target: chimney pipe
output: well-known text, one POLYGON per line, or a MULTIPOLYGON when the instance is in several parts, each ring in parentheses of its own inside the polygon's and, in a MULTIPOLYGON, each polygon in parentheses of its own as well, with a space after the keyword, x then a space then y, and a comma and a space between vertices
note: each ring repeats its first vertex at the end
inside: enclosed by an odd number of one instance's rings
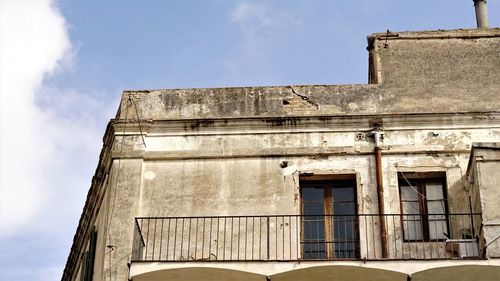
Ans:
POLYGON ((488 28, 488 18, 487 5, 487 1, 485 0, 473 0, 475 8, 476 18, 477 24, 477 28, 488 28))

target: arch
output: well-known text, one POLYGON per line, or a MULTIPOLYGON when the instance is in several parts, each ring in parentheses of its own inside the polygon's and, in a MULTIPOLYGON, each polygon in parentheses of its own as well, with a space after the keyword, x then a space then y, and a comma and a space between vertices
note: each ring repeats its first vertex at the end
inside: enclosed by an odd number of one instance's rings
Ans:
POLYGON ((134 281, 166 281, 170 280, 183 281, 219 281, 223 280, 234 281, 266 281, 266 276, 258 274, 241 271, 225 269, 201 267, 191 267, 187 268, 167 269, 145 273, 138 275, 133 278, 134 281))
POLYGON ((480 265, 465 265, 461 266, 456 266, 436 268, 426 270, 418 272, 412 274, 412 281, 431 281, 436 280, 445 281, 449 280, 458 281, 496 281, 500 280, 500 266, 480 265))
POLYGON ((316 281, 324 280, 333 281, 384 281, 388 280, 395 281, 407 281, 408 275, 403 273, 379 269, 370 268, 353 266, 320 266, 316 267, 312 267, 294 270, 277 274, 271 276, 271 281, 309 281, 307 280, 316 281))

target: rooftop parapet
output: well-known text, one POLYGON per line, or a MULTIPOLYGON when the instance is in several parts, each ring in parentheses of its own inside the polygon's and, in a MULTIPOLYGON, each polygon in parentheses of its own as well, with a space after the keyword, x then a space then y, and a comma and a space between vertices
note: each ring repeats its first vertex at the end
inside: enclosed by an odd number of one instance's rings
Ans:
MULTIPOLYGON (((141 119, 184 119, 313 116, 373 115, 390 114, 425 113, 485 112, 500 110, 500 55, 500 28, 488 29, 376 33, 368 37, 369 63, 369 84, 353 85, 318 85, 206 88, 124 91, 121 106, 121 110, 127 107, 131 97, 141 119)), ((125 119, 122 112, 116 117, 125 119)))

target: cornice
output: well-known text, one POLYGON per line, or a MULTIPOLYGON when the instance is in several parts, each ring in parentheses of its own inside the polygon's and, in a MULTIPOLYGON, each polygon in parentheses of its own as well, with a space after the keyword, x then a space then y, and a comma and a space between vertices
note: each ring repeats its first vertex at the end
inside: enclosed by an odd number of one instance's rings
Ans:
POLYGON ((143 133, 149 136, 175 136, 198 135, 230 135, 296 133, 319 132, 356 132, 371 131, 375 126, 387 131, 444 129, 442 128, 452 129, 500 128, 500 112, 490 112, 443 113, 397 114, 337 116, 290 116, 243 118, 180 119, 143 120, 139 121, 116 119, 111 122, 117 135, 130 135, 143 133))

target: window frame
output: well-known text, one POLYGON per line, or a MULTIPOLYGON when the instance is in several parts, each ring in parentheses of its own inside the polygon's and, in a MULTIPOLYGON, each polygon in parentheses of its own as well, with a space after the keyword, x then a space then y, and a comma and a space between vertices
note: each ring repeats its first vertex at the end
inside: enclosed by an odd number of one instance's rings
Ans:
POLYGON ((334 176, 320 175, 310 177, 300 178, 300 203, 301 225, 300 235, 301 251, 302 258, 304 259, 305 217, 307 216, 304 212, 304 203, 309 203, 303 200, 303 188, 317 186, 313 188, 321 188, 323 191, 323 214, 318 214, 318 216, 323 216, 324 224, 324 230, 325 258, 308 258, 304 260, 333 260, 344 259, 349 260, 358 259, 360 254, 359 214, 357 182, 358 182, 357 178, 355 174, 346 174, 344 175, 338 175, 334 176), (344 182, 352 181, 353 189, 354 216, 355 218, 354 225, 354 230, 356 240, 353 240, 356 245, 355 252, 355 257, 347 258, 338 257, 335 248, 335 237, 334 223, 333 219, 335 215, 333 207, 334 201, 332 189, 335 188, 343 188, 344 182))
MULTIPOLYGON (((444 205, 444 219, 446 228, 446 232, 449 236, 450 230, 450 225, 448 205, 448 193, 446 172, 403 172, 401 171, 397 173, 398 179, 398 186, 400 209, 400 215, 403 242, 442 242, 446 240, 446 238, 439 239, 437 238, 431 238, 429 227, 429 215, 436 215, 436 214, 428 212, 428 205, 426 184, 437 183, 441 184, 442 192, 443 196, 442 201, 444 205), (420 220, 422 237, 421 239, 406 239, 406 235, 407 227, 405 227, 405 221, 404 217, 412 214, 406 214, 404 213, 402 191, 402 186, 407 186, 410 185, 416 189, 419 209, 419 214, 414 214, 416 216, 420 216, 420 220)), ((414 201, 405 201, 408 202, 416 202, 414 201)))

